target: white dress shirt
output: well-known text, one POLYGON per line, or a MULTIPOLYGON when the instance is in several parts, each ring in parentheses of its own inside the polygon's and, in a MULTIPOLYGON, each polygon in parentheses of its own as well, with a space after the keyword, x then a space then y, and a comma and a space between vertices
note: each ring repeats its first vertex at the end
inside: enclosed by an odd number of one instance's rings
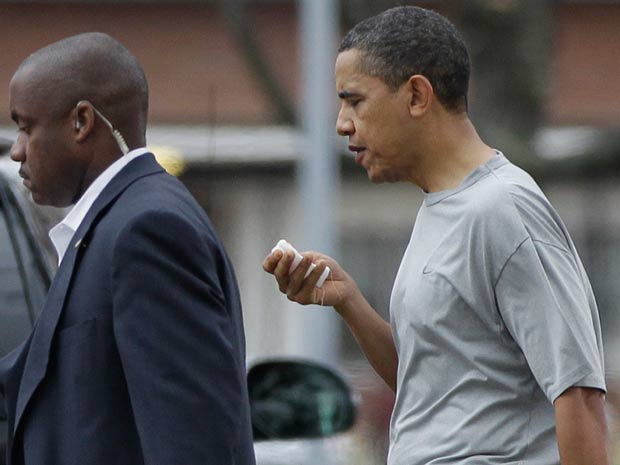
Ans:
POLYGON ((148 152, 147 147, 142 147, 131 151, 114 162, 96 178, 83 194, 63 220, 49 231, 49 236, 57 252, 59 266, 61 262, 73 236, 84 219, 89 210, 95 201, 104 189, 115 176, 132 160, 148 152))

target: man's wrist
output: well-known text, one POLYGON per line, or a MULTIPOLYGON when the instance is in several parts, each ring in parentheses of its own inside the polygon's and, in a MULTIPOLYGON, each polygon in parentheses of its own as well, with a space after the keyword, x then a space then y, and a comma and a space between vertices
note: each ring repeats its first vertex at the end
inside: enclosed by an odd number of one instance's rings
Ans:
POLYGON ((333 306, 335 310, 342 318, 346 320, 351 317, 354 316, 357 310, 358 309, 365 304, 369 305, 359 289, 354 285, 351 290, 347 294, 343 295, 338 303, 333 306))

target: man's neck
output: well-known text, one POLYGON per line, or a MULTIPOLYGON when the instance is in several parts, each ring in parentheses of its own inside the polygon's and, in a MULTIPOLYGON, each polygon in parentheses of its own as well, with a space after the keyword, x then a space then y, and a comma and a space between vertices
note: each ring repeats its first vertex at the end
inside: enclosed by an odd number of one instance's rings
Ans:
POLYGON ((496 154, 496 150, 485 144, 479 136, 469 118, 465 115, 450 117, 436 128, 441 129, 435 132, 435 137, 430 137, 427 149, 424 165, 420 171, 421 176, 418 184, 425 192, 436 192, 456 188, 474 170, 485 163, 496 154))

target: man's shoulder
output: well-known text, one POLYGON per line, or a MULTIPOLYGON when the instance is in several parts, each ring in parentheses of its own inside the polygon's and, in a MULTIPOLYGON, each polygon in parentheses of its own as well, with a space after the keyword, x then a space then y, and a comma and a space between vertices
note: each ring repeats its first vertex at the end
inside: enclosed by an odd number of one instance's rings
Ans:
POLYGON ((137 211, 161 210, 181 211, 189 207, 193 209, 200 208, 197 202, 192 195, 182 183, 175 177, 164 172, 162 173, 154 173, 137 179, 126 187, 117 199, 115 203, 117 207, 124 208, 132 207, 137 211))
POLYGON ((507 163, 497 168, 491 169, 465 192, 465 207, 470 215, 483 219, 497 216, 518 217, 519 211, 534 208, 537 204, 548 206, 549 202, 540 188, 532 177, 522 169, 510 163, 507 163))
POLYGON ((494 209, 499 207, 512 205, 521 198, 528 197, 544 196, 540 188, 528 173, 510 162, 498 167, 490 170, 470 189, 469 195, 476 200, 475 204, 484 209, 494 209))
POLYGON ((100 226, 110 230, 111 235, 116 236, 112 231, 119 232, 129 224, 142 223, 152 223, 154 228, 161 226, 162 217, 179 222, 198 231, 213 233, 212 225, 205 212, 191 194, 179 180, 169 174, 162 172, 147 175, 136 179, 125 187, 110 203, 97 222, 100 226))
POLYGON ((560 217, 549 200, 533 178, 525 171, 512 164, 506 164, 498 169, 494 170, 481 182, 475 195, 477 200, 472 208, 472 214, 476 220, 495 228, 501 225, 506 232, 518 232, 519 236, 527 237, 549 243, 565 246, 566 240, 565 228, 560 217))

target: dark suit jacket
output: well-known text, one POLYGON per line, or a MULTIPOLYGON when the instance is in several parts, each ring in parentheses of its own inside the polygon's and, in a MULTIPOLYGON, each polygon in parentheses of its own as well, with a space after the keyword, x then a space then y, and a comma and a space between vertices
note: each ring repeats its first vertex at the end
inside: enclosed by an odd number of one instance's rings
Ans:
POLYGON ((52 283, 47 300, 30 338, 3 361, 3 377, 9 421, 8 460, 9 465, 126 465, 153 464, 254 465, 245 368, 245 347, 239 294, 232 267, 206 215, 178 180, 166 174, 149 153, 131 161, 109 184, 95 202, 74 237, 52 283))

